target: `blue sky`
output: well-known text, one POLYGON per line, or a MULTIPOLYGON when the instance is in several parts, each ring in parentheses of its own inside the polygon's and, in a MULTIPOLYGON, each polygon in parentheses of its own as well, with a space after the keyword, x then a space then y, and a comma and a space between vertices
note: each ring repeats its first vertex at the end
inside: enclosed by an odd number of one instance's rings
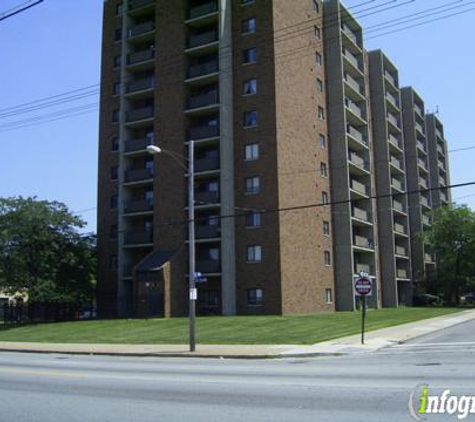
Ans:
MULTIPOLYGON (((13 106, 99 83, 102 8, 103 0, 46 0, 40 5, 0 23, 0 110, 13 106)), ((95 230, 95 209, 97 190, 98 111, 94 110, 82 116, 9 131, 2 129, 4 124, 77 106, 92 104, 99 100, 93 96, 77 102, 29 114, 0 118, 0 196, 37 196, 42 199, 63 201, 74 211, 90 210, 81 213, 90 230, 95 230)), ((401 85, 413 85, 425 100, 427 109, 434 111, 438 105, 450 149, 475 146, 472 127, 475 92, 475 57, 473 50, 475 16, 472 12, 386 36, 370 39, 365 43, 368 49, 382 48, 399 69, 401 85)), ((454 3, 454 0, 414 0, 409 4, 367 17, 361 17, 360 22, 366 27, 430 8, 454 3)), ((475 149, 450 155, 452 183, 461 183, 475 180, 473 168, 475 149)), ((453 197, 475 209, 475 186, 454 190, 453 197)), ((19 0, 2 0, 0 4, 0 13, 25 2, 19 0)), ((375 0, 352 11, 358 16, 364 14, 363 10, 384 3, 389 0, 375 0)), ((352 0, 345 3, 350 7, 361 4, 364 0, 352 0)), ((395 0, 389 5, 405 4, 408 0, 395 0)), ((454 6, 471 3, 465 0, 454 6)))

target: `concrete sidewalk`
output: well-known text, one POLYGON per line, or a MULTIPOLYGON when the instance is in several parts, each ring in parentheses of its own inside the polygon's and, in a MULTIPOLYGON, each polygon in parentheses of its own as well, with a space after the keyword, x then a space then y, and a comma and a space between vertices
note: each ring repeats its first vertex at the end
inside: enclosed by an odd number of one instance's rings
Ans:
POLYGON ((365 335, 365 345, 361 345, 361 335, 356 335, 306 346, 290 345, 198 345, 196 353, 189 353, 187 345, 126 345, 32 343, 14 342, 0 342, 0 351, 12 351, 30 353, 94 354, 101 355, 173 357, 234 358, 250 359, 255 358, 277 358, 366 353, 378 350, 391 345, 397 344, 475 319, 475 310, 469 310, 458 313, 424 320, 370 332, 365 335))

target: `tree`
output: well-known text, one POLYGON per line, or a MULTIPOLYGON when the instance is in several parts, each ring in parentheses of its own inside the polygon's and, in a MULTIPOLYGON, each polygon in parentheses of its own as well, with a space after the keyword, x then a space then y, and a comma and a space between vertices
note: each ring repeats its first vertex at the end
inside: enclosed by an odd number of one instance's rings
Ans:
POLYGON ((57 202, 40 201, 35 198, 0 198, 0 288, 12 294, 26 292, 30 301, 69 301, 79 303, 90 303, 93 297, 96 267, 96 246, 95 236, 82 234, 78 231, 86 226, 85 222, 71 213, 64 204, 57 202))
POLYGON ((424 235, 425 239, 431 246, 437 257, 437 270, 434 278, 428 281, 428 289, 430 293, 442 293, 447 304, 458 304, 461 295, 472 292, 475 288, 475 212, 466 206, 443 207, 435 210, 431 229, 424 235))

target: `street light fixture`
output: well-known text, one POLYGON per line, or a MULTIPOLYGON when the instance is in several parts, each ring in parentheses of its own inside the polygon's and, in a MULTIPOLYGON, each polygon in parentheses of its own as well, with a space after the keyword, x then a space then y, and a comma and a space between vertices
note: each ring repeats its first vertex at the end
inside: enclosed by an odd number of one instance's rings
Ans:
MULTIPOLYGON (((195 322, 196 316, 196 307, 197 293, 195 279, 196 272, 195 269, 195 226, 194 222, 195 218, 194 211, 194 144, 193 140, 189 140, 188 163, 188 219, 189 241, 189 346, 190 352, 195 352, 196 348, 196 326, 195 322)), ((147 148, 147 152, 153 155, 164 153, 169 155, 176 160, 175 155, 170 151, 165 150, 155 145, 149 145, 147 148)), ((180 157, 185 161, 187 160, 183 157, 180 157)))

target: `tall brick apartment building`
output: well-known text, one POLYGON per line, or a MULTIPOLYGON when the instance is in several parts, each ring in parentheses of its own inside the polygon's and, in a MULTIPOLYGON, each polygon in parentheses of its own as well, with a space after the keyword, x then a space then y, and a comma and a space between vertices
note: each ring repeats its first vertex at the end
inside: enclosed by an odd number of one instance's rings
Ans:
MULTIPOLYGON (((187 313, 188 287, 186 164, 184 159, 190 140, 194 142, 195 162, 196 265, 207 281, 198 285, 198 312, 212 314, 283 314, 355 309, 352 279, 360 271, 368 272, 375 280, 374 306, 398 306, 411 283, 409 228, 406 212, 382 212, 393 203, 374 199, 378 188, 390 193, 405 185, 405 171, 401 174, 389 166, 376 166, 375 156, 400 159, 404 169, 404 143, 402 127, 376 124, 374 110, 387 103, 385 99, 390 92, 398 106, 387 105, 402 125, 399 86, 387 88, 386 70, 395 75, 396 70, 385 56, 374 53, 372 61, 362 45, 362 28, 338 0, 213 0, 105 0, 104 13, 99 160, 98 234, 99 256, 98 295, 99 312, 105 316, 179 316, 187 313), (148 145, 159 145, 167 154, 151 156, 146 151, 148 145), (393 222, 378 231, 378 219, 393 222), (404 223, 405 237, 396 231, 404 223)), ((404 198, 395 205, 407 206, 404 198)))

